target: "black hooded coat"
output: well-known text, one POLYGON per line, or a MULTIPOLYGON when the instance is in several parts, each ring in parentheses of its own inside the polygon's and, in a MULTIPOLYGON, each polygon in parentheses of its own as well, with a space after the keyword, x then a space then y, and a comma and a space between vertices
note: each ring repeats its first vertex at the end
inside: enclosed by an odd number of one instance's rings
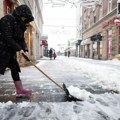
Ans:
POLYGON ((18 6, 13 12, 13 14, 11 14, 7 15, 2 18, 1 17, 0 24, 0 74, 4 74, 6 67, 10 67, 11 69, 11 65, 19 72, 20 72, 20 68, 18 63, 17 61, 16 52, 21 50, 28 51, 27 46, 25 42, 24 33, 26 29, 26 25, 30 22, 34 20, 33 16, 32 15, 31 11, 28 6, 24 5, 20 5, 22 6, 18 6), (22 17, 26 18, 25 21, 22 21, 21 18, 22 17))

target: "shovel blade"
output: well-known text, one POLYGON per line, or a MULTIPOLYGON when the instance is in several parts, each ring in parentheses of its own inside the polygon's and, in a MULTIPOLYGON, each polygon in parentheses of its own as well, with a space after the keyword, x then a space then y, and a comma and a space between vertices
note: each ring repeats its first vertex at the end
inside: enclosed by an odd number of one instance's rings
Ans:
POLYGON ((82 101, 82 100, 75 97, 71 95, 70 95, 69 91, 64 83, 63 84, 63 88, 66 94, 66 96, 68 101, 82 101))
POLYGON ((65 84, 63 82, 63 88, 67 96, 71 95, 70 94, 65 84))

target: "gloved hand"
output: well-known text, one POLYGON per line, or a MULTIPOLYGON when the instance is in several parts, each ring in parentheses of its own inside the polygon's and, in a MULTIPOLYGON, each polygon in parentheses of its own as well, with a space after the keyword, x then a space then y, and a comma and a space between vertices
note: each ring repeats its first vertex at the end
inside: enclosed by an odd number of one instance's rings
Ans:
POLYGON ((22 54, 26 54, 25 53, 22 49, 19 51, 20 56, 22 56, 22 54))
POLYGON ((25 54, 28 56, 29 54, 26 50, 25 54))

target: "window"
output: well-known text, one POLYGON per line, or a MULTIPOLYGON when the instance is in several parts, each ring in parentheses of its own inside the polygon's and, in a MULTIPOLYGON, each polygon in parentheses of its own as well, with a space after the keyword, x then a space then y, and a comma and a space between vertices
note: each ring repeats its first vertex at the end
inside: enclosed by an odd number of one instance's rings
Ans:
POLYGON ((96 23, 96 16, 94 16, 94 23, 96 23))
POLYGON ((102 5, 101 4, 100 11, 100 18, 102 18, 103 14, 102 15, 103 11, 102 5))
POLYGON ((120 15, 120 3, 117 3, 117 14, 120 15))
POLYGON ((111 12, 112 8, 112 0, 110 0, 108 3, 108 10, 109 8, 108 12, 111 12))

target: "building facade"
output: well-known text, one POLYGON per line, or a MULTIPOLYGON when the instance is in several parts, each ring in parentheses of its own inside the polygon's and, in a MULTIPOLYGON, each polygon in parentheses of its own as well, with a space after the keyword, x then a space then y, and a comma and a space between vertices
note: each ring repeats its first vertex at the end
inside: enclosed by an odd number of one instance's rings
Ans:
POLYGON ((41 43, 41 38, 43 26, 43 20, 42 13, 43 5, 43 1, 41 0, 18 0, 19 4, 27 4, 30 8, 34 17, 34 21, 30 23, 30 27, 27 30, 25 34, 26 40, 27 40, 27 44, 29 49, 29 54, 32 60, 36 60, 42 57, 43 57, 43 56, 42 52, 43 54, 41 43))
POLYGON ((81 45, 82 53, 82 57, 97 59, 103 59, 105 60, 112 59, 116 56, 114 55, 120 54, 120 32, 120 28, 119 24, 116 24, 115 21, 116 19, 120 20, 119 19, 117 12, 117 0, 100 0, 96 3, 95 7, 87 8, 88 7, 83 7, 82 12, 83 17, 82 18, 82 41, 80 47, 81 45))

